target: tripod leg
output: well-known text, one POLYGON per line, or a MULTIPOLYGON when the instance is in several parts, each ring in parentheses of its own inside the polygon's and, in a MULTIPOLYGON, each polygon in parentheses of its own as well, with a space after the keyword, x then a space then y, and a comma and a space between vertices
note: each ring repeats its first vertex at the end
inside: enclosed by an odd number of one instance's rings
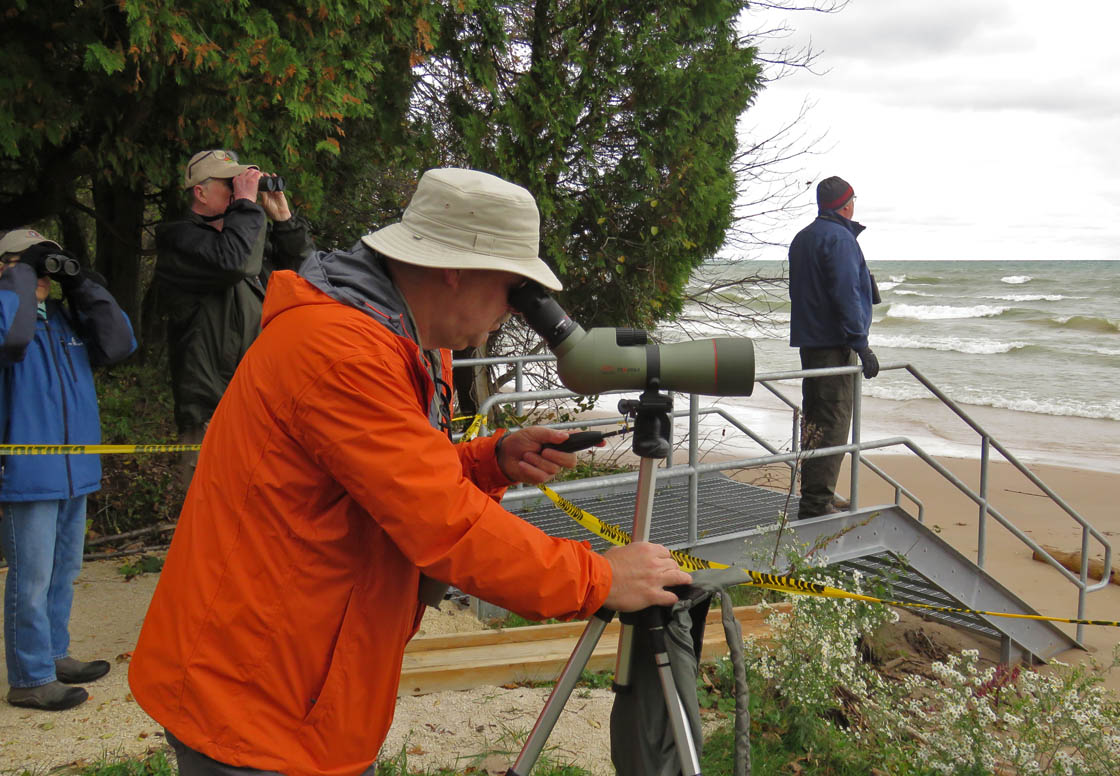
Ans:
MULTIPOLYGON (((655 472, 657 463, 655 459, 644 457, 640 462, 632 536, 633 541, 649 541, 655 490, 655 472)), ((631 679, 631 657, 633 649, 633 625, 624 621, 620 630, 616 661, 614 684, 616 688, 629 686, 631 679)))
POLYGON ((683 776, 698 776, 701 772, 698 751, 682 700, 679 695, 669 659, 663 615, 660 609, 652 608, 642 613, 648 628, 655 663, 663 693, 670 725, 683 776))
POLYGON ((507 776, 526 776, 535 764, 546 742, 605 629, 615 614, 612 610, 601 608, 589 621, 575 648, 569 658, 512 768, 507 771, 507 776))

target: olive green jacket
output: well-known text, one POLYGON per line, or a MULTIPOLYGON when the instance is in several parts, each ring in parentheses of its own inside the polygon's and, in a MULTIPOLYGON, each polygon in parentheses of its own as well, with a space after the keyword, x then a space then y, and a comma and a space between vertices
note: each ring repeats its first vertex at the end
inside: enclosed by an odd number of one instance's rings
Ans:
POLYGON ((226 212, 220 232, 191 211, 181 219, 160 224, 156 230, 157 259, 155 277, 158 308, 166 318, 169 355, 176 423, 180 432, 201 427, 209 420, 243 355, 260 332, 262 302, 268 277, 274 269, 295 269, 314 248, 304 221, 296 215, 287 221, 269 224, 263 209, 247 199, 238 199, 226 212))

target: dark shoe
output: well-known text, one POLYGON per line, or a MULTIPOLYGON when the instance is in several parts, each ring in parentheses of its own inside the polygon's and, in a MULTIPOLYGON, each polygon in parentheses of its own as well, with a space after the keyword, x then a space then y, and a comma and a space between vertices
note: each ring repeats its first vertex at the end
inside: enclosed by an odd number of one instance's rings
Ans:
POLYGON ((841 512, 831 504, 827 504, 823 510, 813 512, 807 510, 799 509, 798 514, 798 519, 808 519, 841 512))
POLYGON ((56 680, 47 684, 31 688, 11 688, 7 697, 8 703, 14 706, 51 711, 60 711, 75 707, 87 700, 89 696, 86 690, 80 687, 68 687, 56 680))
POLYGON ((92 682, 106 675, 110 670, 110 662, 103 660, 97 660, 86 662, 79 661, 71 657, 66 657, 55 661, 56 674, 58 681, 67 684, 75 684, 92 682))

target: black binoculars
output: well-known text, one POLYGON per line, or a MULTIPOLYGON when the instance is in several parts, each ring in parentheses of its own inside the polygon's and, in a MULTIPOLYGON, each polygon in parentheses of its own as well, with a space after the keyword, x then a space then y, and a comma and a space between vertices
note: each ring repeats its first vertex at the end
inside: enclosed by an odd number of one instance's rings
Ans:
POLYGON ((79 274, 80 270, 80 263, 75 258, 61 254, 47 254, 43 260, 43 269, 47 275, 75 276, 79 274))
POLYGON ((285 183, 283 178, 277 175, 272 176, 262 175, 259 180, 258 187, 261 190, 271 192, 285 191, 285 183))

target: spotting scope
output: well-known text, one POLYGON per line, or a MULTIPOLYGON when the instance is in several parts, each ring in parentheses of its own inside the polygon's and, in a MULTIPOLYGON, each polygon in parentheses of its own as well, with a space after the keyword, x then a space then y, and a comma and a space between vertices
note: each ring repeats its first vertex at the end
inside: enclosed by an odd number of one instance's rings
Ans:
POLYGON ((655 383, 659 390, 719 396, 747 396, 752 393, 754 381, 754 351, 751 339, 728 337, 663 344, 652 343, 644 330, 620 328, 592 328, 589 332, 573 321, 554 299, 538 284, 530 281, 514 289, 509 296, 510 304, 545 342, 556 357, 559 380, 567 389, 580 394, 595 394, 613 390, 644 390, 655 383))

